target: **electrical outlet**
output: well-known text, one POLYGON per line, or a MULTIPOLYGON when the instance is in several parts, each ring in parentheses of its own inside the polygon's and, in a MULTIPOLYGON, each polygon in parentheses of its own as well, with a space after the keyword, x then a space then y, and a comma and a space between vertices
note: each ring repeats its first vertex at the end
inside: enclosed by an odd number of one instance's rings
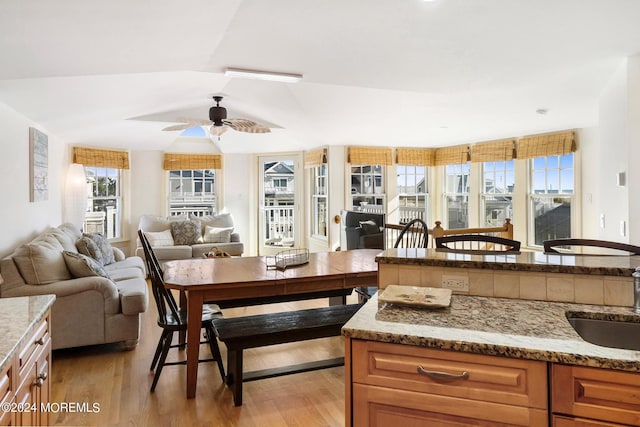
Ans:
POLYGON ((448 289, 459 292, 469 292, 469 281, 467 276, 458 276, 442 275, 442 287, 448 289))

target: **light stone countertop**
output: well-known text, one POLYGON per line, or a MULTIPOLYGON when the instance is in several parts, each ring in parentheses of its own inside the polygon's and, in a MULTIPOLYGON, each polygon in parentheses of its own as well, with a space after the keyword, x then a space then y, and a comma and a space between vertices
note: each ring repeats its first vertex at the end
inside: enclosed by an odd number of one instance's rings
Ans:
POLYGON ((383 251, 375 258, 379 264, 413 265, 461 268, 474 268, 509 271, 521 271, 555 273, 588 274, 631 277, 636 267, 640 267, 640 256, 584 255, 556 254, 545 254, 541 252, 530 252, 524 251, 514 254, 495 253, 475 254, 448 251, 439 249, 407 248, 395 248, 383 251))
POLYGON ((55 295, 42 295, 40 296, 0 298, 0 370, 4 369, 7 364, 23 342, 27 338, 34 328, 44 317, 47 311, 53 304, 55 300, 55 295))
POLYGON ((575 331, 566 319, 566 311, 577 312, 581 317, 614 320, 624 320, 640 323, 640 315, 634 314, 630 307, 616 307, 459 295, 453 295, 450 307, 438 309, 415 308, 389 305, 379 306, 377 294, 343 326, 342 334, 353 339, 359 339, 507 357, 640 372, 640 351, 617 349, 599 346, 584 341, 575 331))

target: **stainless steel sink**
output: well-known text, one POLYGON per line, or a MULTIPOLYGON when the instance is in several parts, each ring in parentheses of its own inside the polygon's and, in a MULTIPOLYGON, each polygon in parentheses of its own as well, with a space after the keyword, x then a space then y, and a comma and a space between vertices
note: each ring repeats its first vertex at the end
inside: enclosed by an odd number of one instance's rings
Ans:
POLYGON ((640 351, 640 323, 636 323, 627 321, 619 321, 595 319, 587 319, 568 315, 567 318, 569 322, 579 335, 586 341, 600 346, 617 348, 622 349, 636 350, 640 351))

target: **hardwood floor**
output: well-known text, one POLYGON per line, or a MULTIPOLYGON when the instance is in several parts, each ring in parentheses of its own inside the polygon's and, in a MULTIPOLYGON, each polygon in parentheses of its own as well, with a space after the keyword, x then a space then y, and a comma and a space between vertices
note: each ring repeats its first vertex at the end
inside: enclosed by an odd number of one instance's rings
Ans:
MULTIPOLYGON (((300 426, 344 426, 344 367, 334 368, 244 383, 242 407, 233 407, 231 391, 224 386, 215 363, 203 363, 199 365, 197 395, 195 399, 186 400, 186 367, 181 365, 164 367, 154 394, 149 391, 153 376, 149 367, 161 330, 156 324, 157 310, 152 300, 143 318, 140 343, 134 351, 122 351, 118 345, 108 345, 53 351, 51 403, 75 402, 99 405, 99 412, 62 412, 50 414, 50 424, 61 426, 300 426)), ((245 370, 252 370, 341 356, 344 352, 342 336, 317 340, 252 349, 245 352, 245 370)), ((226 316, 233 316, 327 305, 327 299, 223 310, 226 316)), ((208 348, 204 344, 201 348, 201 357, 210 358, 208 348)), ((175 349, 169 357, 184 357, 184 352, 175 349)), ((226 364, 226 350, 221 343, 221 350, 226 364)))

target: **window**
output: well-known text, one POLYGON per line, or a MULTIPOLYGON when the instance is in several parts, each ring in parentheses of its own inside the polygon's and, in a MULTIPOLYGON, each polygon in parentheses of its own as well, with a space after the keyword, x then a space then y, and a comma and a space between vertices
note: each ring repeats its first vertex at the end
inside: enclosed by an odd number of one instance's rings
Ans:
POLYGON ((352 205, 355 210, 378 213, 385 213, 385 207, 384 167, 380 165, 351 165, 351 183, 352 205))
POLYGON ((122 216, 121 183, 121 170, 114 168, 95 167, 87 166, 85 168, 88 190, 88 202, 83 231, 87 233, 101 233, 109 239, 116 239, 122 237, 121 220, 122 216))
POLYGON ((172 216, 183 214, 189 214, 198 216, 215 214, 216 210, 215 175, 215 170, 211 169, 198 169, 194 170, 169 170, 169 214, 172 216))
POLYGON ((325 164, 311 168, 312 184, 312 235, 327 238, 327 226, 328 222, 327 201, 327 168, 325 164))
POLYGON ((288 180, 284 178, 278 178, 272 180, 274 188, 281 189, 285 189, 286 191, 288 180))
POLYGON ((399 205, 399 224, 405 224, 414 219, 418 218, 428 222, 427 214, 428 210, 427 170, 427 166, 398 165, 396 170, 397 174, 397 186, 399 205))
POLYGON ((444 205, 447 228, 450 229, 467 228, 469 225, 468 216, 469 206, 470 164, 468 163, 448 165, 445 166, 445 186, 444 205))
POLYGON ((542 245, 545 240, 571 237, 571 213, 574 194, 574 154, 569 154, 535 158, 530 160, 530 181, 529 204, 532 221, 530 221, 529 239, 536 245, 542 245))
POLYGON ((481 221, 482 227, 498 227, 503 225, 506 218, 513 219, 513 195, 515 179, 514 166, 514 160, 507 161, 483 162, 483 190, 481 195, 482 213, 481 221))

